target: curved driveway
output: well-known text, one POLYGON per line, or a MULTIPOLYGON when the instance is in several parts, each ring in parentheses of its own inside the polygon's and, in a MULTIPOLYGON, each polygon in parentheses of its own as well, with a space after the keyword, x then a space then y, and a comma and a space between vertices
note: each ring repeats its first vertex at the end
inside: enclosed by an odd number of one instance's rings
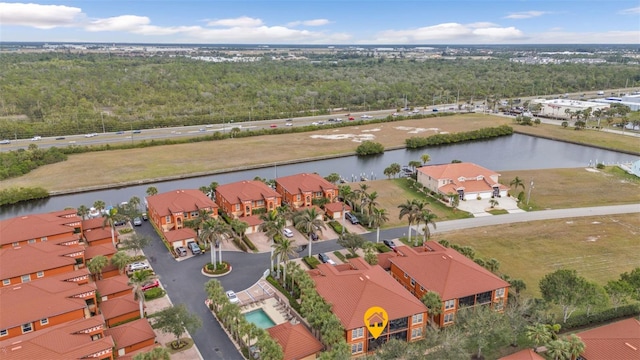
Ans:
MULTIPOLYGON (((180 262, 175 261, 163 244, 151 225, 145 222, 142 227, 136 229, 138 233, 150 236, 154 240, 143 250, 174 304, 184 303, 190 311, 202 319, 203 327, 191 335, 204 359, 243 359, 236 348, 204 305, 205 295, 203 286, 209 279, 201 274, 201 269, 210 259, 210 254, 193 257, 180 262)), ((550 210, 500 215, 438 222, 437 227, 432 233, 441 233, 454 230, 521 222, 565 218, 632 213, 640 213, 640 204, 550 210)), ((229 275, 219 278, 225 289, 242 290, 249 288, 258 280, 269 267, 269 253, 254 254, 235 251, 224 251, 223 258, 232 264, 233 270, 229 275)), ((334 239, 313 244, 314 253, 335 251, 341 248, 334 239)), ((380 238, 391 239, 406 236, 407 226, 380 231, 380 238)), ((363 234, 368 241, 376 241, 376 232, 363 234)))

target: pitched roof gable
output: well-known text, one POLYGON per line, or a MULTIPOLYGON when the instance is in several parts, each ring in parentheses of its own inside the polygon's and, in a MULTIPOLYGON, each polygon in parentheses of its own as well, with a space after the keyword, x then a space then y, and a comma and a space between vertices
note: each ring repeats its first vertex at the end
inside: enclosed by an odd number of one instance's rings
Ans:
POLYGON ((192 189, 181 189, 150 196, 149 195, 146 199, 148 207, 155 209, 155 210, 159 216, 167 216, 173 213, 190 212, 197 211, 208 208, 217 209, 218 207, 213 201, 200 190, 192 189))
POLYGON ((14 242, 24 241, 32 239, 36 239, 73 232, 75 226, 80 227, 81 219, 76 213, 75 209, 39 214, 34 214, 2 220, 0 222, 0 245, 10 244, 14 242))
POLYGON ((337 186, 329 182, 316 173, 302 173, 300 174, 277 178, 276 182, 288 192, 292 194, 295 194, 307 192, 314 192, 325 191, 329 189, 338 190, 337 186))
POLYGON ((528 347, 527 349, 522 350, 507 356, 503 357, 502 357, 498 360, 544 360, 546 359, 542 356, 538 354, 528 347))
POLYGON ((169 243, 182 240, 195 239, 197 236, 196 232, 193 229, 185 227, 180 229, 168 231, 163 233, 163 234, 169 243))
POLYGON ((598 359, 636 359, 640 358, 640 320, 635 318, 631 318, 577 333, 585 345, 585 350, 581 356, 589 360, 598 359))
POLYGON ((96 281, 97 290, 99 291, 100 295, 105 296, 128 290, 132 290, 134 288, 128 284, 129 278, 125 275, 119 275, 96 281))
POLYGON ((0 279, 6 279, 14 277, 67 266, 71 265, 75 265, 75 259, 69 255, 84 251, 82 247, 77 247, 64 246, 47 243, 38 243, 34 244, 28 244, 17 247, 12 247, 0 249, 0 279))
POLYGON ((111 328, 105 330, 105 335, 111 335, 118 348, 123 348, 146 341, 150 339, 155 339, 155 333, 146 318, 136 320, 111 328))
POLYGON ((351 260, 344 267, 325 264, 320 264, 316 270, 308 271, 316 285, 317 292, 332 306, 332 310, 347 330, 365 326, 364 319, 365 312, 372 306, 383 307, 391 320, 409 316, 427 311, 425 306, 379 266, 371 266, 359 257, 351 260))
POLYGON ((253 201, 262 200, 268 198, 281 198, 281 195, 261 181, 257 180, 246 180, 244 181, 236 182, 218 186, 216 189, 217 196, 221 196, 231 204, 241 203, 247 201, 253 201))
POLYGON ((418 171, 427 175, 435 179, 449 179, 456 180, 462 177, 468 179, 472 179, 481 176, 488 178, 492 176, 498 176, 501 174, 472 163, 464 162, 462 163, 453 163, 438 165, 428 165, 417 168, 418 171))
POLYGON ((130 313, 139 311, 139 302, 135 300, 132 292, 131 294, 124 296, 117 297, 109 299, 100 303, 100 310, 106 321, 107 320, 112 319, 122 315, 130 313))
POLYGON ((508 283, 463 255, 452 249, 444 247, 433 241, 428 241, 424 247, 414 249, 406 246, 397 247, 398 254, 389 258, 389 261, 418 282, 425 289, 437 292, 443 300, 455 299, 496 289, 510 287, 508 283))
POLYGON ((288 322, 266 329, 270 336, 276 340, 283 350, 284 356, 283 360, 290 360, 301 359, 321 351, 325 348, 309 331, 306 327, 299 323, 294 325, 288 322))

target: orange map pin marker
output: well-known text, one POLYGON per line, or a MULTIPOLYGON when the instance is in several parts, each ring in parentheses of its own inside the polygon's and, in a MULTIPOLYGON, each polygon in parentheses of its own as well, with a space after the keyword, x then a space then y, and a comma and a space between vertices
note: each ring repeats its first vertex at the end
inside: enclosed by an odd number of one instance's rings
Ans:
POLYGON ((380 307, 375 306, 370 308, 365 312, 364 317, 364 322, 368 329, 370 334, 376 339, 381 335, 385 328, 388 322, 388 317, 387 313, 384 309, 380 307))

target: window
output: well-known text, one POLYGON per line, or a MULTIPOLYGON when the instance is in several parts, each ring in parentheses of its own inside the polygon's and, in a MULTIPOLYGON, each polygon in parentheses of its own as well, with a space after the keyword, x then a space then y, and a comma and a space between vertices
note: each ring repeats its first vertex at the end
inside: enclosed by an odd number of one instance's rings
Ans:
POLYGON ((11 280, 9 279, 3 279, 3 286, 7 286, 11 284, 11 280))
POLYGON ((33 331, 32 323, 22 324, 22 332, 23 334, 26 333, 33 331))
POLYGON ((8 335, 8 331, 7 329, 3 329, 1 330, 0 331, 0 337, 3 337, 8 335))
POLYGON ((411 285, 411 286, 415 286, 415 281, 412 277, 410 281, 411 285))
POLYGON ((37 273, 37 277, 40 278, 44 277, 44 271, 38 271, 37 273))
POLYGON ((412 316, 412 325, 419 324, 423 322, 423 315, 421 312, 420 314, 416 314, 412 316))
POLYGON ((264 207, 264 200, 259 200, 255 202, 255 206, 258 207, 264 207))
POLYGON ((500 298, 504 297, 505 291, 504 287, 496 290, 496 298, 500 298))
POLYGON ((199 215, 200 214, 196 211, 194 211, 190 213, 190 215, 193 219, 193 217, 198 217, 199 215))
POLYGON ((447 313, 449 314, 445 314, 444 319, 444 324, 448 324, 453 322, 454 318, 454 314, 452 313, 447 313))
POLYGON ((241 207, 240 209, 240 204, 235 204, 235 211, 240 211, 241 207))
POLYGON ((41 325, 47 325, 49 323, 48 318, 43 318, 45 319, 41 319, 40 322, 41 325))
POLYGON ((500 299, 499 301, 495 303, 494 309, 497 311, 502 311, 504 308, 504 299, 500 299))
POLYGON ((403 274, 404 278, 408 278, 408 274, 406 272, 403 274))
POLYGON ((445 302, 445 310, 452 309, 455 307, 455 300, 449 300, 445 302))
POLYGON ((28 274, 26 275, 22 275, 21 279, 22 283, 26 283, 30 281, 31 279, 30 280, 30 275, 28 274))
POLYGON ((412 329, 411 334, 411 339, 421 338, 422 336, 422 328, 414 328, 416 329, 412 329))
POLYGON ((172 223, 172 221, 171 216, 166 216, 165 221, 167 224, 172 223))
POLYGON ((43 237, 41 237, 41 242, 46 242, 47 241, 47 237, 45 236, 43 237))
POLYGON ((301 196, 302 195, 298 194, 296 196, 296 201, 300 201, 301 200, 301 196))
POLYGON ((18 247, 19 246, 19 242, 13 242, 12 245, 14 247, 18 247))
POLYGON ((184 218, 188 218, 188 213, 187 212, 183 212, 183 216, 184 218))
POLYGON ((357 354, 363 352, 363 343, 361 342, 357 343, 355 343, 351 345, 351 353, 353 354, 357 354))
POLYGON ((316 192, 315 195, 316 198, 320 198, 323 197, 323 193, 320 191, 318 192, 316 192))
POLYGON ((423 293, 425 290, 423 286, 420 286, 420 289, 423 293))
POLYGON ((28 242, 28 244, 33 244, 37 241, 34 239, 29 239, 28 242))
POLYGON ((352 339, 356 339, 361 338, 364 336, 363 331, 364 328, 357 328, 352 330, 352 339))

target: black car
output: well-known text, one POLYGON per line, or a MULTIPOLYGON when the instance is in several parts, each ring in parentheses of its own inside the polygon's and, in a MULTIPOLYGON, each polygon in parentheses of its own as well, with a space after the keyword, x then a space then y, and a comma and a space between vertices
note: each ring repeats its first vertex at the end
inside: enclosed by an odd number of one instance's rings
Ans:
POLYGON ((319 238, 319 237, 315 232, 314 234, 313 232, 309 234, 311 238, 313 241, 317 241, 319 238))
POLYGON ((114 222, 114 226, 122 226, 126 225, 126 220, 122 219, 123 220, 117 220, 114 222))
POLYGON ((351 223, 355 225, 360 223, 357 217, 354 215, 348 212, 346 213, 345 214, 345 218, 351 222, 351 223))
POLYGON ((326 263, 332 265, 336 265, 336 264, 332 259, 328 257, 328 255, 324 253, 320 253, 319 255, 318 253, 318 258, 322 263, 326 263))
POLYGON ((385 245, 393 250, 395 250, 396 246, 393 240, 388 240, 386 239, 382 241, 385 245))

